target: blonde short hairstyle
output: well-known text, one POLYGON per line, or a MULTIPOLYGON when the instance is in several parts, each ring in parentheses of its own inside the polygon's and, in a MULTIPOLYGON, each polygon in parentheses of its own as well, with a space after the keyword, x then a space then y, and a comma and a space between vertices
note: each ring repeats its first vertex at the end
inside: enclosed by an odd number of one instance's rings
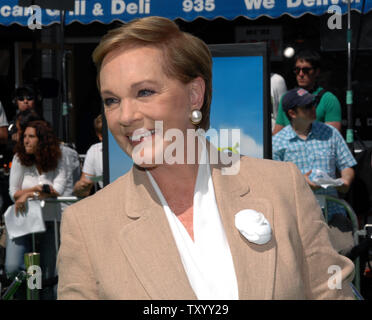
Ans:
POLYGON ((99 76, 102 63, 107 54, 119 48, 128 47, 152 46, 161 49, 164 55, 164 61, 163 68, 165 73, 168 77, 177 79, 185 84, 190 82, 197 77, 201 77, 205 82, 205 92, 204 101, 201 110, 203 117, 201 122, 198 127, 208 130, 210 123, 210 107, 212 96, 212 58, 208 46, 200 39, 188 33, 181 31, 176 23, 166 18, 154 16, 133 20, 127 24, 110 31, 103 37, 93 53, 93 60, 97 68, 97 83, 99 88, 99 76))

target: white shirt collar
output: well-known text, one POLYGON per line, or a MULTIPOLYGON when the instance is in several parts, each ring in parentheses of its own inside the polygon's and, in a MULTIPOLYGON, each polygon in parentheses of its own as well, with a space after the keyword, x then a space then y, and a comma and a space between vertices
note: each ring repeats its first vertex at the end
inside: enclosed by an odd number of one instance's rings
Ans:
POLYGON ((238 299, 238 288, 236 276, 230 249, 221 220, 215 197, 214 189, 210 169, 208 162, 208 155, 205 138, 201 138, 203 146, 199 168, 195 188, 193 207, 193 217, 194 243, 181 222, 169 207, 161 191, 149 171, 146 172, 162 204, 178 249, 186 273, 193 289, 199 300, 233 300, 238 299))

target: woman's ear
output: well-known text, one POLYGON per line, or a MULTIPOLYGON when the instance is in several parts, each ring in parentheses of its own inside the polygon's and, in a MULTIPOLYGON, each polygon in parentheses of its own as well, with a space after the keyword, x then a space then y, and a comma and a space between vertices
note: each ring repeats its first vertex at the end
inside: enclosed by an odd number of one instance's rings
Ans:
POLYGON ((202 108, 204 100, 205 90, 205 80, 200 77, 198 77, 194 79, 189 83, 190 87, 190 95, 191 109, 194 110, 196 109, 199 110, 202 108))

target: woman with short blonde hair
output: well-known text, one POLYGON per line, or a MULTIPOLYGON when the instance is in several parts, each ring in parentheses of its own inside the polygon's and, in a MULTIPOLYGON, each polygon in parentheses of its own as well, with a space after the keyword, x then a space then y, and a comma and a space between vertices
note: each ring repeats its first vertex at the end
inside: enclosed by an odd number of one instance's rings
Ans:
POLYGON ((276 162, 237 155, 225 163, 226 154, 218 151, 198 128, 208 129, 211 95, 211 55, 206 45, 200 40, 180 30, 174 22, 161 17, 147 17, 129 23, 108 33, 93 54, 98 72, 98 82, 108 127, 119 146, 135 163, 131 170, 98 192, 67 208, 63 216, 58 264, 59 276, 58 299, 173 299, 226 300, 249 299, 353 299, 350 283, 353 270, 353 262, 341 256, 331 247, 328 231, 318 204, 302 175, 294 164, 276 162), (332 290, 328 285, 328 266, 339 265, 341 290, 332 290))
POLYGON ((102 39, 93 53, 93 60, 97 68, 97 79, 98 87, 100 87, 100 73, 102 62, 107 54, 121 47, 150 46, 160 48, 164 54, 163 65, 163 69, 166 75, 179 80, 184 83, 188 83, 193 79, 199 76, 205 81, 205 93, 204 102, 201 110, 203 118, 198 127, 209 130, 210 120, 209 116, 212 92, 212 61, 210 52, 207 46, 203 41, 189 33, 182 32, 174 22, 168 19, 160 17, 148 17, 150 18, 136 19, 116 29, 110 30, 102 39))

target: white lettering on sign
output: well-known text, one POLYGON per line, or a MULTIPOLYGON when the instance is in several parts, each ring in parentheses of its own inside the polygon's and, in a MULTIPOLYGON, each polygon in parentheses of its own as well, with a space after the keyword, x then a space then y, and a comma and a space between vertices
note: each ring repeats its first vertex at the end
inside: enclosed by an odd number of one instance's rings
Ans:
POLYGON ((23 8, 19 6, 18 7, 17 5, 13 7, 13 11, 12 15, 15 17, 19 16, 23 16, 23 8))
POLYGON ((182 8, 184 12, 188 12, 195 11, 195 12, 210 11, 208 12, 215 10, 215 5, 214 0, 184 0, 182 3, 182 8))
MULTIPOLYGON (((33 8, 36 8, 31 6, 29 7, 23 7, 16 5, 12 7, 8 5, 3 5, 5 6, 0 7, 0 16, 7 17, 11 17, 9 16, 16 17, 25 17, 30 16, 34 14, 33 8)), ((38 18, 42 13, 38 11, 38 18)), ((38 7, 37 10, 41 9, 42 8, 38 7)), ((59 15, 59 10, 58 13, 59 15)))
POLYGON ((302 0, 305 2, 303 2, 305 6, 310 7, 315 5, 315 0, 302 0))
POLYGON ((95 16, 103 16, 104 14, 103 10, 102 5, 101 3, 96 3, 95 2, 94 7, 92 11, 92 14, 95 16))
POLYGON ((11 7, 6 5, 6 6, 1 7, 0 12, 0 13, 3 17, 7 17, 11 15, 11 7))
POLYGON ((46 9, 46 13, 50 16, 58 16, 60 15, 60 11, 56 9, 46 9))
POLYGON ((150 14, 150 1, 152 0, 139 0, 138 3, 133 2, 127 3, 123 0, 112 0, 111 5, 111 14, 120 15, 125 13, 125 12, 129 14, 150 14))
POLYGON ((69 15, 71 16, 74 15, 76 16, 81 15, 85 15, 86 13, 86 0, 75 0, 75 2, 74 11, 69 11, 69 15))
POLYGON ((301 4, 301 0, 287 0, 287 8, 290 8, 297 7, 301 4))
POLYGON ((262 7, 266 9, 272 9, 275 5, 275 0, 245 0, 246 9, 248 10, 257 9, 261 9, 262 7))
MULTIPOLYGON (((349 1, 347 0, 287 0, 287 8, 293 8, 298 7, 302 5, 309 7, 320 6, 337 5, 341 3, 346 3, 349 1)), ((352 0, 349 2, 354 3, 360 3, 360 0, 352 0)), ((257 0, 256 0, 254 1, 259 1, 257 0)))

